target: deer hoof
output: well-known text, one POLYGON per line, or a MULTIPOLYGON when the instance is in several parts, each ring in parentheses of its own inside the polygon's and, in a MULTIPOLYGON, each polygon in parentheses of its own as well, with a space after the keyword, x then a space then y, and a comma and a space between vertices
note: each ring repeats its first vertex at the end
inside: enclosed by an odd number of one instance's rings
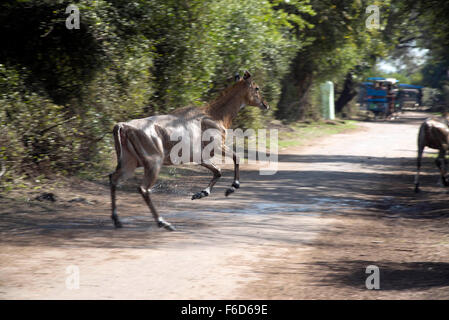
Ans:
POLYGON ((226 197, 235 192, 235 189, 232 187, 230 188, 225 191, 225 195, 226 197))
POLYGON ((191 200, 199 199, 205 197, 209 196, 210 193, 206 190, 202 190, 202 191, 197 193, 192 196, 191 200))
POLYGON ((115 228, 122 228, 123 226, 121 222, 117 219, 114 219, 114 224, 115 228))
POLYGON ((159 228, 163 227, 167 230, 171 231, 175 231, 176 230, 172 225, 161 218, 158 221, 158 226, 159 228))
POLYGON ((176 231, 176 228, 170 224, 168 224, 164 226, 165 229, 169 231, 176 231))

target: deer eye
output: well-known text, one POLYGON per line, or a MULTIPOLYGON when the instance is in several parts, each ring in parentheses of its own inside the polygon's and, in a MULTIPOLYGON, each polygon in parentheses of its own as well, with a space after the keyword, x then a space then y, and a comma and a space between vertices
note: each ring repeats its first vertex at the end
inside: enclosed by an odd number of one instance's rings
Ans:
POLYGON ((254 89, 257 91, 259 91, 259 88, 257 87, 254 89))

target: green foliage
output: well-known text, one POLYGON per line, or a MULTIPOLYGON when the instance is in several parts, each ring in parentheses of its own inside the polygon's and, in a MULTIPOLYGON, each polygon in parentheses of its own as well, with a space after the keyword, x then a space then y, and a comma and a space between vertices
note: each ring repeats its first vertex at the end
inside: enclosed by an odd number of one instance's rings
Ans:
POLYGON ((153 63, 152 41, 144 37, 133 29, 132 22, 121 16, 120 9, 105 1, 82 1, 78 3, 81 13, 81 29, 68 30, 65 26, 65 4, 48 1, 28 1, 24 3, 4 3, 0 15, 5 22, 7 40, 0 50, 0 61, 4 62, 0 69, 0 89, 2 109, 0 113, 1 129, 4 134, 0 139, 0 156, 6 163, 8 174, 32 176, 42 172, 48 175, 56 173, 72 174, 110 158, 112 147, 110 133, 114 122, 131 117, 143 116, 150 96, 153 92, 150 69, 153 63))
MULTIPOLYGON (((67 1, 18 1, 7 0, 0 5, 0 16, 4 29, 0 51, 0 88, 2 108, 0 112, 1 129, 0 156, 7 166, 9 174, 24 174, 30 176, 36 174, 89 172, 89 168, 108 162, 113 153, 112 128, 115 122, 167 112, 188 105, 203 105, 225 87, 237 71, 250 70, 264 91, 264 96, 271 105, 276 105, 281 91, 281 80, 287 71, 291 59, 301 44, 292 32, 293 28, 302 29, 308 24, 298 15, 293 15, 280 8, 282 1, 199 0, 192 2, 173 0, 162 1, 150 0, 131 1, 117 0, 75 1, 80 10, 80 29, 68 30, 65 26, 67 1)), ((256 108, 247 108, 237 119, 235 125, 246 128, 262 126, 265 116, 256 108)), ((299 13, 314 14, 306 0, 290 2, 299 13)))
MULTIPOLYGON (((62 106, 55 105, 49 100, 34 92, 27 90, 19 74, 16 70, 0 65, 0 103, 2 107, 0 115, 0 125, 2 131, 0 145, 0 157, 4 162, 8 170, 13 170, 20 173, 30 173, 38 169, 45 171, 50 168, 50 163, 57 165, 63 164, 61 170, 68 170, 77 162, 80 146, 75 146, 71 143, 76 132, 75 126, 68 126, 68 122, 77 122, 78 118, 69 116, 62 106), (72 130, 70 133, 68 127, 72 130), (69 159, 65 158, 74 156, 69 159)), ((26 70, 22 69, 20 75, 26 74, 26 70)))
POLYGON ((337 93, 348 86, 346 80, 360 81, 378 58, 411 41, 430 50, 430 60, 420 73, 407 74, 409 82, 431 84, 445 92, 449 86, 446 71, 449 65, 447 52, 449 35, 447 3, 439 5, 437 0, 340 1, 326 0, 199 0, 195 1, 161 0, 81 0, 74 3, 79 5, 81 28, 69 30, 65 27, 67 1, 5 0, 0 5, 0 19, 3 29, 0 35, 0 123, 0 159, 7 165, 8 175, 29 175, 59 172, 70 174, 89 171, 93 167, 109 164, 113 153, 112 129, 114 122, 168 112, 187 105, 203 105, 227 86, 235 73, 250 69, 274 113, 263 113, 257 108, 246 108, 235 121, 235 127, 260 129, 271 116, 290 121, 303 117, 319 119, 319 84, 326 80, 333 80, 337 93), (381 29, 365 29, 366 7, 373 4, 381 8, 381 29))
POLYGON ((262 83, 267 100, 276 102, 280 93, 280 81, 287 70, 289 61, 299 45, 289 31, 288 16, 282 11, 272 10, 273 4, 267 1, 250 0, 246 1, 231 0, 209 1, 203 0, 187 6, 177 1, 165 3, 159 7, 160 17, 152 22, 151 30, 158 30, 157 34, 150 34, 155 38, 157 55, 154 72, 159 76, 155 79, 156 93, 151 102, 156 111, 167 111, 189 104, 201 105, 225 87, 228 78, 246 69, 251 70, 258 82, 262 83), (174 16, 175 19, 167 21, 166 16, 174 16))
POLYGON ((388 6, 388 3, 372 2, 355 0, 351 1, 340 1, 320 0, 311 2, 315 15, 309 15, 304 18, 309 25, 314 27, 300 32, 298 36, 304 41, 305 45, 298 51, 294 60, 289 74, 283 84, 283 93, 277 109, 276 116, 287 121, 293 121, 300 118, 319 114, 319 104, 314 101, 319 84, 328 80, 333 81, 337 92, 341 90, 346 74, 352 71, 356 75, 361 70, 367 69, 375 63, 375 57, 386 53, 386 47, 382 39, 382 31, 375 29, 367 29, 365 23, 367 18, 366 9, 368 5, 376 4, 380 6, 388 6))

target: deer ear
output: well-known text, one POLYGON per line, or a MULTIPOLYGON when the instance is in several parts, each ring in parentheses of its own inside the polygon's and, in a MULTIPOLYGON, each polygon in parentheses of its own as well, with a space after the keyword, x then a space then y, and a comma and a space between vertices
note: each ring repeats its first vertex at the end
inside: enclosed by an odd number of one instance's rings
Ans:
POLYGON ((234 77, 235 82, 239 81, 241 78, 239 74, 240 73, 236 73, 234 77))
POLYGON ((251 76, 251 74, 247 71, 245 71, 243 78, 246 80, 250 78, 251 76))

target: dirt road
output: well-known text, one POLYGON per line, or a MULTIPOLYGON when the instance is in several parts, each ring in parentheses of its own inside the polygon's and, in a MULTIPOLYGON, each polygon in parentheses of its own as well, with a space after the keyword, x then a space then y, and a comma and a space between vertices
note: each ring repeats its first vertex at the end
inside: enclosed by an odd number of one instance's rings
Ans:
POLYGON ((106 180, 98 183, 82 182, 55 191, 57 202, 20 201, 0 197, 0 298, 17 299, 346 299, 380 299, 449 298, 449 215, 446 189, 436 185, 438 174, 428 154, 423 163, 422 192, 416 196, 413 192, 417 133, 419 124, 427 115, 409 112, 395 122, 362 122, 358 130, 310 141, 310 145, 284 150, 279 156, 278 172, 274 175, 259 175, 257 167, 242 165, 241 189, 226 199, 223 191, 230 186, 232 174, 228 170, 209 198, 191 201, 189 196, 205 187, 209 179, 209 173, 201 169, 189 176, 180 175, 177 179, 161 186, 153 197, 163 216, 177 227, 178 232, 167 232, 156 227, 135 188, 135 180, 129 181, 118 191, 119 211, 124 224, 124 229, 114 230, 109 217, 109 196, 106 180), (366 290, 367 265, 377 265, 380 270, 380 290, 366 290), (69 265, 79 269, 79 289, 70 289, 65 281, 73 275, 69 265))

